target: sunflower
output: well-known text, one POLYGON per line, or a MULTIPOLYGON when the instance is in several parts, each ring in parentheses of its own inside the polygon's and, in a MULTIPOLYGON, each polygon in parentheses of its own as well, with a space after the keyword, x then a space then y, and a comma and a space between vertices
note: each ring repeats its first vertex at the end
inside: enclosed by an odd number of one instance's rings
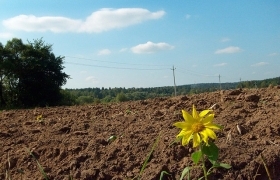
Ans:
POLYGON ((199 146, 202 141, 207 145, 209 145, 208 142, 208 138, 215 139, 217 138, 215 133, 212 129, 221 129, 221 126, 218 125, 213 123, 212 122, 214 118, 214 114, 212 110, 203 110, 202 112, 198 113, 193 105, 192 117, 187 111, 183 110, 182 111, 183 117, 185 121, 183 122, 177 122, 173 125, 181 129, 182 129, 178 135, 177 134, 177 138, 181 138, 182 140, 182 144, 183 146, 189 143, 190 140, 193 139, 193 147, 195 147, 199 146))

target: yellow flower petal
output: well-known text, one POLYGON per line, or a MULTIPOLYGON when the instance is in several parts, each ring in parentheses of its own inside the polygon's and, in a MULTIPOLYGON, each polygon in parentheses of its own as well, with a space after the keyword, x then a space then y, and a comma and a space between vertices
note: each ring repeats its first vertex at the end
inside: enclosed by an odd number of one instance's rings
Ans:
POLYGON ((207 123, 209 124, 205 124, 205 126, 206 128, 220 130, 221 128, 221 126, 211 123, 207 123))
POLYGON ((191 125, 185 122, 177 122, 173 124, 175 126, 182 129, 188 129, 190 126, 191 125))
POLYGON ((199 133, 194 133, 193 136, 193 147, 195 147, 199 146, 200 142, 201 144, 201 139, 199 135, 197 134, 199 133))
POLYGON ((197 120, 200 118, 196 110, 194 105, 193 104, 193 109, 192 114, 193 118, 197 120))
POLYGON ((204 118, 202 119, 202 123, 205 124, 211 123, 214 117, 214 114, 210 114, 208 115, 204 118))
POLYGON ((213 139, 216 139, 217 138, 216 135, 213 130, 209 129, 210 128, 205 128, 205 130, 203 130, 204 135, 205 134, 209 137, 213 139))
POLYGON ((176 136, 178 137, 182 137, 187 136, 188 137, 191 133, 192 135, 192 131, 181 130, 181 132, 176 136))
POLYGON ((203 141, 207 144, 205 145, 209 145, 208 142, 208 136, 207 131, 203 130, 205 131, 201 131, 200 133, 202 136, 203 141))
POLYGON ((204 117, 205 116, 210 112, 212 112, 212 110, 203 110, 203 111, 199 113, 199 117, 204 117))
POLYGON ((183 117, 186 122, 190 123, 194 123, 195 120, 193 118, 189 113, 184 110, 182 110, 183 117))
POLYGON ((189 142, 192 138, 192 133, 190 130, 188 133, 187 132, 185 136, 183 136, 182 140, 182 144, 183 146, 188 144, 189 142))

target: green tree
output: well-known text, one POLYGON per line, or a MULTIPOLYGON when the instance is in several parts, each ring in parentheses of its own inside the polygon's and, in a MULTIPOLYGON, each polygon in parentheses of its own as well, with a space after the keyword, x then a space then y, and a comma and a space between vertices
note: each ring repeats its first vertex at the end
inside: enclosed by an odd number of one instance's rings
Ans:
POLYGON ((4 69, 5 64, 3 63, 5 63, 4 48, 1 42, 0 43, 0 105, 1 107, 5 105, 5 101, 3 96, 4 86, 3 88, 3 83, 5 75, 5 67, 4 69))
POLYGON ((77 100, 78 104, 82 105, 85 104, 89 104, 94 102, 94 98, 90 96, 81 96, 77 98, 77 100))
POLYGON ((46 44, 42 39, 36 40, 27 44, 23 44, 21 40, 15 38, 6 43, 5 49, 7 52, 7 59, 8 63, 7 68, 10 72, 6 74, 6 81, 5 85, 8 93, 8 97, 11 98, 12 105, 20 105, 26 107, 34 106, 57 105, 62 97, 60 92, 61 86, 65 84, 67 79, 69 76, 62 71, 64 67, 62 66, 64 57, 58 56, 57 58, 52 51, 52 45, 46 44))
POLYGON ((261 88, 264 88, 268 86, 266 82, 264 81, 262 81, 260 85, 261 88))
POLYGON ((60 92, 62 97, 60 102, 59 105, 65 105, 69 106, 77 104, 76 100, 77 98, 76 96, 72 94, 68 91, 61 89, 60 92))
POLYGON ((21 72, 20 67, 21 69, 20 59, 24 50, 24 45, 20 39, 14 38, 10 41, 8 41, 3 50, 3 59, 2 63, 3 71, 2 69, 3 75, 2 88, 4 91, 5 96, 4 98, 7 105, 8 106, 16 106, 20 103, 18 101, 19 89, 17 89, 19 81, 19 75, 21 72))
POLYGON ((128 100, 128 98, 126 96, 123 92, 119 92, 121 93, 117 94, 116 99, 118 102, 123 102, 128 100))
POLYGON ((105 103, 114 102, 114 98, 112 96, 108 95, 102 99, 101 102, 105 103))

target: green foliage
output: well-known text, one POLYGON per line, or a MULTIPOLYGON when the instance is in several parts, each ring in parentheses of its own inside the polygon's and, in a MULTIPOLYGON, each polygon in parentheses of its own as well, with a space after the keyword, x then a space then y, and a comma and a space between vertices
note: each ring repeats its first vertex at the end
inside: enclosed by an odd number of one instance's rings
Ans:
POLYGON ((77 97, 73 95, 69 92, 65 90, 60 90, 61 98, 59 105, 65 105, 69 106, 77 104, 77 103, 76 101, 77 97))
POLYGON ((217 162, 218 161, 211 161, 210 159, 208 160, 212 163, 213 167, 214 168, 221 167, 226 169, 230 169, 231 167, 229 164, 217 162))
POLYGON ((160 175, 160 176, 159 180, 162 180, 164 176, 164 174, 168 175, 172 175, 165 171, 162 171, 160 175))
POLYGON ((108 95, 102 99, 101 102, 107 103, 112 102, 116 101, 115 100, 115 98, 111 97, 113 96, 108 95))
POLYGON ((4 47, 0 44, 0 98, 2 106, 10 107, 14 106, 29 107, 35 106, 58 105, 62 99, 60 88, 65 84, 67 79, 69 76, 62 71, 64 67, 62 66, 64 57, 58 56, 57 58, 52 52, 52 45, 47 44, 41 39, 24 44, 21 39, 14 38, 6 43, 4 47))
POLYGON ((94 98, 94 103, 97 104, 101 103, 101 100, 98 98, 94 98))
MULTIPOLYGON (((160 132, 153 145, 151 150, 145 160, 141 168, 139 175, 137 177, 138 179, 141 179, 141 177, 143 173, 143 172, 145 169, 148 163, 148 162, 150 159, 152 155, 152 154, 154 151, 159 142, 159 140, 161 136, 161 132, 160 132)), ((133 179, 137 178, 136 177, 134 178, 133 179)))
POLYGON ((48 180, 47 174, 45 172, 43 168, 40 163, 39 163, 37 159, 34 155, 30 150, 26 148, 26 149, 30 156, 32 156, 32 157, 36 162, 39 169, 45 180, 48 180))
POLYGON ((206 155, 207 155, 208 159, 212 161, 217 161, 218 157, 219 151, 218 147, 212 142, 209 142, 209 146, 208 146, 204 144, 202 147, 202 153, 206 155))
POLYGON ((90 96, 81 96, 77 98, 77 103, 81 105, 85 104, 89 104, 94 102, 94 98, 90 96))
MULTIPOLYGON (((68 92, 74 97, 78 98, 80 96, 91 96, 97 99, 102 103, 117 102, 141 100, 156 98, 163 97, 168 97, 173 96, 174 92, 174 86, 168 86, 166 87, 142 88, 127 88, 129 89, 123 88, 94 88, 72 89, 64 89, 68 92)), ((215 91, 220 89, 220 83, 199 83, 201 84, 185 85, 177 86, 177 95, 185 95, 196 94, 206 92, 210 92, 215 91)), ((276 77, 278 78, 267 79, 259 81, 246 81, 237 83, 238 82, 232 83, 221 83, 222 89, 227 90, 225 89, 248 88, 255 88, 255 82, 258 88, 262 86, 268 87, 271 83, 271 85, 280 85, 280 78, 276 77)))
POLYGON ((213 142, 209 142, 209 143, 208 147, 205 143, 201 144, 200 149, 197 151, 191 154, 191 158, 196 165, 201 161, 202 162, 202 166, 187 167, 183 170, 181 175, 180 180, 184 179, 185 176, 188 175, 188 179, 190 179, 190 171, 195 168, 202 168, 204 172, 204 176, 198 179, 200 180, 207 179, 207 176, 209 176, 214 168, 218 168, 221 167, 226 169, 230 169, 231 167, 229 164, 223 163, 218 162, 219 149, 213 142), (212 163, 212 167, 209 168, 207 172, 206 170, 205 161, 205 157, 203 156, 207 156, 207 159, 212 163))
POLYGON ((180 175, 180 180, 183 180, 186 175, 188 175, 188 180, 190 179, 190 175, 191 167, 185 167, 183 171, 182 172, 181 177, 180 175))
POLYGON ((117 101, 119 102, 123 102, 128 100, 128 99, 124 93, 122 92, 118 94, 116 98, 117 101))
POLYGON ((191 157, 194 163, 197 164, 198 164, 198 163, 202 156, 202 151, 197 151, 193 153, 192 153, 191 157))

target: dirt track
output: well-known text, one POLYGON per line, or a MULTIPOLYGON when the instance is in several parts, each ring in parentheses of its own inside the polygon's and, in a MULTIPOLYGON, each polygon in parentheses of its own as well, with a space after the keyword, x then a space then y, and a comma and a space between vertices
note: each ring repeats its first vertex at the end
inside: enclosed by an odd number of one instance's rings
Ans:
MULTIPOLYGON (((43 179, 35 160, 28 153, 26 149, 30 149, 43 167, 49 179, 69 179, 69 175, 76 179, 131 179, 139 174, 140 170, 156 139, 161 131, 160 139, 142 176, 144 180, 159 179, 161 171, 167 171, 171 175, 164 175, 165 179, 171 180, 179 179, 182 171, 187 165, 193 165, 189 155, 193 152, 191 145, 183 147, 178 143, 171 145, 180 130, 172 125, 175 122, 182 120, 181 110, 185 109, 190 113, 193 103, 199 111, 209 108, 216 103, 214 110, 216 123, 225 127, 222 131, 217 132, 218 139, 216 143, 220 150, 219 160, 233 166, 230 170, 219 169, 215 170, 210 179, 252 179, 256 176, 258 180, 268 179, 259 155, 262 154, 269 169, 273 179, 280 179, 280 86, 263 89, 250 89, 221 91, 188 96, 179 96, 175 98, 162 98, 113 104, 64 107, 40 108, 24 110, 18 110, 2 111, 0 115, 0 179, 5 179, 6 171, 10 172, 11 180, 28 179, 43 179), (114 142, 108 143, 108 138, 114 134, 117 138, 114 142), (237 131, 236 124, 241 126, 241 134, 237 131), (42 114, 42 123, 35 119, 42 114)), ((191 174, 193 180, 203 175, 201 169, 195 169, 191 174)))

